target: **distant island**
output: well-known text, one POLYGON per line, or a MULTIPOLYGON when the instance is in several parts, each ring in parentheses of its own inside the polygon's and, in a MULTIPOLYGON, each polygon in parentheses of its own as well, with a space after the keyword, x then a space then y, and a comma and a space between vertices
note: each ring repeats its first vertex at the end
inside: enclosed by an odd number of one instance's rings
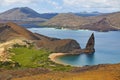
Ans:
POLYGON ((6 22, 12 21, 19 24, 32 24, 30 25, 34 24, 38 26, 47 27, 61 28, 76 29, 84 29, 98 31, 104 31, 102 32, 111 31, 116 31, 120 29, 120 25, 119 21, 120 17, 119 19, 120 12, 108 13, 105 14, 96 12, 90 13, 84 13, 85 14, 83 17, 83 13, 47 13, 40 14, 37 12, 27 7, 17 7, 19 8, 14 8, 9 10, 2 13, 0 13, 0 21, 1 23, 6 22), (90 16, 89 14, 94 14, 90 16), (15 15, 16 14, 18 15, 15 15))
POLYGON ((47 26, 51 27, 60 28, 75 29, 84 29, 98 31, 116 31, 120 29, 119 17, 120 13, 119 12, 115 12, 117 13, 105 14, 97 16, 85 17, 78 16, 73 14, 68 13, 64 14, 60 14, 47 21, 43 23, 42 24, 42 25, 47 27, 47 26))

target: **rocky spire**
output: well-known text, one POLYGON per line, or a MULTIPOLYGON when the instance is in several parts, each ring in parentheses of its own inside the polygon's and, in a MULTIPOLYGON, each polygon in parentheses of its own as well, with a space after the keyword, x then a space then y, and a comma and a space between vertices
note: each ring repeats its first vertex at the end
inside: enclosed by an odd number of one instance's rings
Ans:
POLYGON ((94 53, 95 51, 94 47, 95 43, 94 34, 93 32, 92 34, 88 41, 84 52, 87 53, 94 53))

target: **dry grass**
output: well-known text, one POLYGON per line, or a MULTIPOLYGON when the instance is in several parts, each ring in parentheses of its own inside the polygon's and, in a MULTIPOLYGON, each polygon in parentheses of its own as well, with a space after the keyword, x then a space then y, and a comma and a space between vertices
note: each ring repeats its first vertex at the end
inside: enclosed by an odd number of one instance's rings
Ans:
POLYGON ((93 71, 95 72, 91 72, 79 73, 60 73, 62 72, 55 73, 51 73, 39 75, 28 77, 21 78, 15 79, 12 80, 120 80, 118 79, 114 79, 117 78, 113 75, 112 75, 111 71, 110 73, 107 71, 93 71))
POLYGON ((115 64, 117 65, 112 65, 98 66, 94 68, 93 67, 90 71, 90 69, 80 72, 54 72, 43 74, 32 76, 31 76, 20 78, 12 79, 15 80, 120 80, 120 64, 115 64))

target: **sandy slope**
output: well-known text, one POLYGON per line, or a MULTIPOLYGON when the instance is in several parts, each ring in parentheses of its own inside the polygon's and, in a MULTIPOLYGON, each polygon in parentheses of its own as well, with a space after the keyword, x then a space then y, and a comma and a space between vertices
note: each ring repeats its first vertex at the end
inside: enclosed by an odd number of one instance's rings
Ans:
POLYGON ((15 39, 2 43, 0 43, 0 61, 10 61, 9 56, 10 58, 10 54, 6 51, 10 48, 11 48, 12 45, 17 43, 21 44, 25 44, 22 42, 22 39, 15 39))

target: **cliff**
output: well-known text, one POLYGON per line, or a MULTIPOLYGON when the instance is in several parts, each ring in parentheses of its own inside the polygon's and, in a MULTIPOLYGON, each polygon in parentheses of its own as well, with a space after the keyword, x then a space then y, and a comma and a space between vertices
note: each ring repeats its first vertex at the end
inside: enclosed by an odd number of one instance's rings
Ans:
POLYGON ((89 52, 93 53, 95 52, 95 51, 94 47, 95 43, 94 33, 93 32, 89 39, 86 45, 84 52, 87 53, 91 53, 89 52))

